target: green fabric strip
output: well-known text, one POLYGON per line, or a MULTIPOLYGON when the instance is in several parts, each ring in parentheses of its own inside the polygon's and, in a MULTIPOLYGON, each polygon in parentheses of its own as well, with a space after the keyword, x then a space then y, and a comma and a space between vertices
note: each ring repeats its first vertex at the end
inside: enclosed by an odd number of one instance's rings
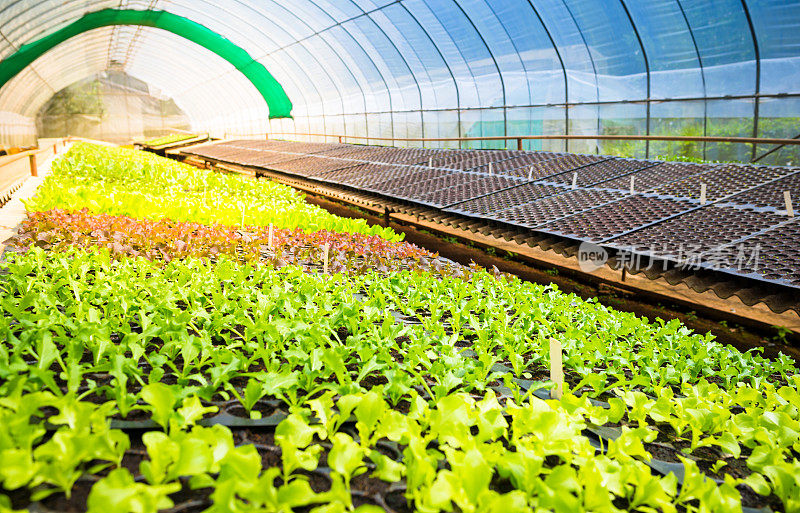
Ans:
POLYGON ((74 22, 56 31, 33 42, 24 45, 15 53, 0 62, 0 88, 35 60, 59 44, 73 37, 90 30, 102 27, 116 25, 133 25, 153 27, 171 32, 202 46, 228 61, 254 85, 269 106, 269 118, 291 118, 292 104, 281 85, 267 70, 262 64, 256 61, 244 50, 219 34, 191 20, 165 11, 105 9, 87 14, 74 22))

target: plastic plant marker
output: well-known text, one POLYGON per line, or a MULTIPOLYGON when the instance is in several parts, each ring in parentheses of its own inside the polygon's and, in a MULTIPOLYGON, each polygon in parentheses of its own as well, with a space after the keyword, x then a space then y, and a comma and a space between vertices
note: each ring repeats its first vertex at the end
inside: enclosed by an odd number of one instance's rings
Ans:
POLYGON ((630 181, 630 194, 635 194, 635 176, 632 175, 630 181))
POLYGON ((707 188, 706 184, 702 182, 701 186, 700 199, 700 203, 701 205, 705 205, 707 200, 706 198, 707 188))
POLYGON ((532 180, 533 171, 533 167, 532 166, 529 168, 527 180, 530 181, 532 180))
POLYGON ((433 166, 433 157, 429 157, 428 166, 430 168, 434 167, 433 166))
POLYGON ((560 341, 554 338, 550 338, 550 379, 556 384, 555 389, 551 390, 551 399, 561 399, 563 392, 563 383, 564 379, 563 362, 562 345, 560 341))
POLYGON ((792 203, 790 191, 785 191, 784 194, 784 199, 788 218, 789 217, 794 217, 794 213, 792 203))
POLYGON ((274 231, 273 224, 271 223, 269 224, 268 241, 268 246, 269 248, 273 248, 273 235, 274 231))
POLYGON ((328 274, 329 256, 330 245, 331 244, 327 243, 323 246, 323 274, 328 274))
POLYGON ((491 176, 493 173, 493 169, 492 162, 489 162, 488 167, 488 174, 491 176))
POLYGON ((576 189, 577 187, 577 185, 578 173, 576 172, 573 173, 572 185, 572 189, 576 189))

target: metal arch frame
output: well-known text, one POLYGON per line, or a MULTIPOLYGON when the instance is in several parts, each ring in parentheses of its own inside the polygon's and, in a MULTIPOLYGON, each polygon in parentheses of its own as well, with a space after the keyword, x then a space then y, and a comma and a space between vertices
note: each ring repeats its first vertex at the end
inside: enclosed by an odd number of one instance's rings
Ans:
MULTIPOLYGON (((753 138, 758 138, 759 116, 759 103, 758 96, 760 93, 761 71, 761 67, 760 50, 757 36, 749 9, 746 0, 741 0, 743 10, 749 29, 753 44, 755 62, 756 66, 754 96, 753 138)), ((757 145, 753 143, 751 157, 751 162, 756 159, 757 145)))
MULTIPOLYGON (((371 13, 382 10, 386 7, 398 2, 391 2, 368 13, 359 6, 365 16, 386 39, 391 45, 408 71, 413 78, 416 86, 419 97, 420 110, 423 110, 423 99, 420 85, 415 73, 411 68, 406 59, 400 51, 395 42, 386 32, 370 15, 371 13)), ((391 131, 392 137, 394 140, 394 110, 390 116, 391 122, 391 131)), ((388 20, 390 18, 386 16, 388 20)))
MULTIPOLYGON (((477 85, 477 80, 469 61, 465 57, 461 47, 453 38, 451 33, 445 26, 441 19, 430 6, 427 0, 420 0, 430 12, 444 32, 448 35, 448 39, 452 42, 453 46, 458 52, 465 66, 473 80, 477 85)), ((460 7, 455 0, 450 0, 459 10, 460 7)), ((459 101, 459 112, 464 110, 459 101)), ((459 113, 459 131, 460 133, 461 117, 459 113)), ((468 20, 472 26, 477 34, 477 31, 472 23, 468 20)), ((476 86, 476 92, 480 97, 479 90, 476 86)), ((422 133, 424 137, 424 121, 422 125, 423 130, 422 133)), ((428 31, 420 24, 423 30, 426 32, 428 31)), ((487 52, 491 55, 491 51, 487 48, 487 52)), ((447 60, 445 60, 446 65, 450 66, 447 60)), ((424 116, 424 112, 421 110, 421 116, 424 116)), ((499 68, 496 67, 497 70, 499 75, 499 68)), ((503 109, 505 110, 505 105, 503 105, 503 109)))
MULTIPOLYGON (((645 66, 646 76, 646 94, 647 98, 646 107, 646 135, 650 135, 650 123, 651 93, 651 73, 648 55, 636 25, 624 0, 619 0, 632 28, 642 51, 645 66)), ((649 152, 650 142, 648 139, 645 143, 645 158, 649 158, 649 152)))
MULTIPOLYGON (((321 70, 324 70, 325 68, 319 61, 313 53, 304 48, 305 51, 310 54, 313 59, 319 64, 321 70)), ((304 25, 308 26, 305 20, 295 15, 290 11, 285 11, 290 15, 295 17, 298 21, 304 25)), ((236 3, 244 7, 252 10, 256 10, 254 6, 247 5, 238 0, 236 0, 236 3)), ((340 97, 342 89, 340 88, 340 84, 337 84, 335 80, 332 80, 332 84, 340 91, 340 97)), ((248 25, 253 26, 249 21, 242 20, 241 17, 235 14, 236 18, 248 25)), ((354 76, 353 79, 354 83, 360 87, 360 83, 354 76)), ((196 12, 200 12, 196 9, 191 7, 187 7, 187 9, 196 12)), ((297 64, 297 61, 290 57, 289 58, 290 60, 296 64, 297 64)), ((258 9, 259 14, 262 16, 265 14, 258 9)), ((51 16, 47 21, 54 19, 56 16, 51 16)), ((330 48, 333 53, 336 53, 334 49, 330 48)), ((332 74, 327 73, 328 77, 330 78, 332 74)), ((323 123, 325 119, 325 115, 323 113, 323 123)), ((302 69, 299 65, 297 69, 302 69)), ((279 3, 274 5, 276 5, 280 7, 279 3)), ((30 10, 29 8, 22 12, 30 10)), ((313 85, 313 81, 309 80, 310 81, 313 85)), ((346 109, 342 108, 343 112, 346 109)), ((322 99, 321 95, 319 99, 322 99)), ((363 90, 362 93, 363 96, 363 90)))
MULTIPOLYGON (((348 36, 356 46, 358 46, 369 61, 377 74, 380 76, 387 90, 387 96, 389 100, 390 109, 393 113, 394 110, 391 106, 393 102, 391 92, 385 78, 379 69, 371 55, 366 50, 363 46, 355 37, 345 30, 348 36)), ((345 23, 351 22, 361 17, 369 19, 368 12, 355 3, 357 8, 361 11, 361 14, 338 23, 330 28, 329 30, 337 26, 343 28, 345 23)), ((365 105, 364 114, 365 132, 369 137, 369 122, 368 113, 366 107, 366 94, 364 98, 365 105)), ((322 11, 325 10, 318 5, 316 0, 306 0, 322 11)), ((321 33, 318 37, 324 39, 321 33)), ((364 89, 362 88, 362 94, 364 94, 364 89)), ((420 100, 420 109, 422 105, 420 100)), ((383 64, 386 65, 385 59, 383 64)), ((376 10, 380 9, 383 7, 375 9, 376 10)), ((332 20, 336 20, 331 17, 332 20)), ((357 80, 360 86, 360 82, 357 80)))
MULTIPOLYGON (((369 15, 375 12, 371 11, 367 16, 380 31, 384 35, 401 58, 406 67, 413 76, 419 93, 420 101, 420 111, 423 111, 423 99, 420 84, 416 77, 416 75, 409 64, 407 60, 400 51, 393 38, 388 35, 382 26, 369 15)), ((419 54, 413 44, 408 40, 410 49, 416 56, 418 60, 422 61, 419 54)), ((401 6, 406 13, 409 12, 398 2, 391 2, 377 10, 381 11, 386 7, 392 6, 396 4, 401 6)), ((394 121, 394 116, 395 112, 392 112, 392 135, 393 141, 395 132, 394 121)), ((426 68, 422 68, 428 78, 428 82, 432 84, 433 81, 426 68)), ((386 13, 382 13, 387 20, 392 20, 386 13)), ((420 29, 426 36, 429 36, 420 25, 420 29)), ((442 62, 445 67, 449 68, 442 57, 442 62)), ((458 89, 453 78, 457 96, 458 94, 458 89)), ((419 25, 415 18, 409 14, 410 17, 419 25)))
MULTIPOLYGON (((100 62, 100 58, 103 56, 104 52, 102 48, 106 45, 96 44, 94 48, 95 53, 96 51, 97 57, 97 61, 100 62)), ((102 71, 102 67, 99 67, 97 72, 102 71)), ((208 98, 208 102, 209 101, 213 100, 209 97, 208 98)), ((157 64, 160 66, 161 64, 162 63, 157 64)), ((65 65, 65 67, 67 66, 69 65, 65 65)))
MULTIPOLYGON (((698 46, 692 25, 690 24, 681 0, 675 0, 688 29, 692 43, 696 53, 701 74, 701 78, 703 90, 703 96, 708 97, 705 73, 705 68, 703 63, 703 59, 698 46)), ((707 101, 703 100, 703 135, 707 137, 707 109, 708 111, 707 101)), ((706 144, 703 142, 703 160, 706 160, 706 144)))
MULTIPOLYGON (((568 78, 565 65, 561 53, 552 36, 550 30, 544 22, 537 8, 533 4, 532 0, 527 0, 527 1, 551 43, 562 68, 564 81, 565 103, 569 105, 569 87, 568 78)), ((569 110, 566 106, 564 109, 565 115, 565 134, 569 135, 569 110)), ((565 151, 569 151, 568 146, 568 139, 564 143, 565 151)))
POLYGON ((503 101, 503 135, 508 135, 507 108, 507 96, 505 82, 502 72, 500 70, 496 57, 489 47, 483 34, 480 32, 472 19, 458 2, 458 0, 452 0, 453 3, 464 16, 486 49, 494 64, 501 85, 503 101))
MULTIPOLYGON (((448 62, 438 45, 435 42, 428 31, 424 28, 417 18, 406 6, 401 3, 399 4, 408 15, 417 25, 430 43, 431 47, 435 49, 444 66, 448 71, 453 82, 456 93, 457 130, 459 138, 462 136, 461 110, 460 89, 458 83, 448 62)), ((424 128, 424 123, 421 122, 421 126, 424 128)))
MULTIPOLYGON (((102 30, 104 28, 111 28, 109 27, 102 27, 99 29, 94 29, 97 30, 102 30)), ((58 69, 67 69, 67 65, 65 65, 65 67, 58 69)), ((89 32, 85 32, 84 34, 91 32, 90 30, 89 32)), ((209 104, 212 104, 214 102, 209 102, 209 104)), ((101 71, 101 69, 98 69, 98 71, 101 71)), ((83 35, 82 33, 81 35, 83 35)))
MULTIPOLYGON (((273 1, 273 4, 277 5, 296 18, 310 29, 312 33, 302 38, 298 39, 287 45, 280 46, 263 55, 259 58, 269 57, 279 52, 285 52, 290 47, 298 44, 306 51, 313 56, 313 52, 310 52, 302 43, 317 36, 335 54, 337 53, 326 39, 322 35, 322 33, 361 17, 367 17, 371 13, 382 9, 394 3, 398 3, 400 0, 395 1, 370 11, 365 11, 357 6, 361 10, 361 14, 346 19, 341 21, 336 21, 332 16, 328 15, 334 23, 320 30, 314 30, 307 24, 303 18, 292 12, 287 10, 273 1)), ((364 107, 365 131, 369 134, 368 117, 368 113, 366 107, 366 97, 361 81, 357 79, 345 62, 342 60, 343 67, 348 70, 354 82, 361 91, 364 107)), ((360 47, 382 79, 388 90, 388 85, 372 59, 359 42, 350 36, 354 44, 360 47)), ((313 0, 307 0, 313 5, 322 12, 326 11, 313 0)), ((342 102, 342 116, 349 115, 356 115, 360 113, 346 113, 342 102)), ((324 127, 326 118, 333 115, 322 113, 324 127)), ((325 70, 325 66, 314 56, 321 69, 325 70)), ((336 84, 336 81, 332 79, 332 75, 327 73, 332 83, 336 84)), ((346 122, 343 126, 345 133, 347 129, 346 122)), ((391 104, 391 93, 389 93, 389 100, 391 104)), ((392 121, 392 131, 394 131, 394 124, 392 121)), ((341 89, 337 86, 340 91, 340 97, 343 98, 341 94, 341 89)), ((242 4, 239 0, 236 3, 242 4)), ((395 110, 390 109, 392 113, 395 110)))
MULTIPOLYGON (((382 28, 369 17, 363 9, 359 7, 365 16, 383 36, 395 50, 413 78, 417 89, 421 109, 422 107, 422 96, 420 87, 415 75, 408 65, 407 61, 404 59, 394 43, 388 36, 382 28)), ((381 76, 387 88, 390 105, 392 105, 392 94, 382 74, 373 61, 373 65, 381 76)), ((391 119, 390 126, 392 139, 394 136, 394 108, 391 108, 390 119, 391 119)), ((363 46, 352 34, 351 37, 354 41, 370 59, 372 62, 372 58, 363 46)), ((369 138, 369 128, 367 122, 366 127, 367 138, 369 138)), ((383 65, 388 68, 387 62, 382 56, 383 65)), ((369 113, 365 111, 365 118, 368 120, 369 113)), ((350 23, 355 22, 355 19, 348 22, 350 23)))
MULTIPOLYGON (((600 100, 599 89, 599 81, 594 56, 587 42, 583 32, 566 0, 560 0, 565 9, 568 13, 576 29, 580 35, 581 40, 583 43, 590 60, 595 78, 596 94, 596 98, 599 105, 600 100)), ((597 108, 597 120, 596 133, 600 135, 600 122, 599 107, 597 108)))
MULTIPOLYGON (((287 10, 282 6, 275 2, 271 2, 275 5, 283 10, 291 16, 295 18, 303 25, 313 32, 313 30, 304 19, 292 12, 287 10)), ((304 74, 307 82, 311 84, 320 101, 320 105, 324 105, 323 96, 316 84, 308 74, 304 74)), ((243 4, 240 0, 236 0, 237 4, 242 5, 251 10, 258 13, 262 17, 267 18, 260 6, 243 4)), ((331 78, 329 73, 325 73, 330 81, 340 93, 340 100, 342 104, 342 111, 344 111, 344 105, 339 85, 331 78)), ((310 52, 304 47, 301 49, 309 53, 311 57, 317 64, 321 70, 325 70, 324 66, 314 54, 310 52)), ((280 59, 272 58, 284 72, 294 77, 295 75, 284 66, 280 59)), ((304 69, 299 64, 296 59, 284 51, 284 57, 293 62, 298 69, 304 69)), ((321 117, 323 122, 323 129, 327 131, 326 126, 326 117, 323 110, 321 117)), ((290 35, 288 31, 280 25, 276 24, 280 29, 288 35, 290 35)), ((259 56, 259 59, 270 58, 270 54, 259 56)), ((242 20, 246 24, 250 25, 250 22, 242 20)), ((237 19, 241 20, 241 16, 237 16, 237 19)), ((295 78, 295 83, 300 82, 295 78)), ((265 35, 268 39, 272 39, 265 35)))
MULTIPOLYGON (((477 82, 475 75, 464 54, 461 48, 453 39, 450 33, 445 27, 440 18, 430 7, 426 0, 422 0, 423 5, 428 9, 441 27, 444 32, 448 34, 448 39, 452 42, 453 46, 461 57, 465 67, 474 81, 477 82)), ((418 19, 405 5, 401 4, 417 22, 422 30, 434 44, 442 57, 444 63, 449 68, 452 76, 452 69, 448 60, 444 58, 441 50, 425 27, 420 23, 418 19)), ((461 112, 463 109, 461 105, 459 95, 458 106, 459 134, 461 134, 461 112)), ((424 138, 424 111, 420 109, 421 129, 421 134, 424 138)), ((476 86, 476 94, 478 90, 476 86)))
MULTIPOLYGON (((524 61, 520 56, 520 52, 518 47, 514 40, 511 37, 506 26, 497 14, 496 10, 491 5, 488 0, 481 0, 483 3, 492 14, 495 19, 502 28, 509 42, 514 49, 518 58, 520 64, 520 68, 524 73, 527 79, 529 70, 524 61)), ((529 81, 527 85, 528 97, 528 103, 534 103, 529 81)), ((481 37, 488 50, 494 57, 494 52, 492 52, 484 38, 481 37)), ((508 102, 504 101, 507 108, 509 107, 508 102)), ((503 74, 499 70, 499 66, 497 66, 499 74, 503 74)), ((503 84, 504 92, 505 97, 505 87, 503 84)), ((493 59, 497 65, 496 59, 493 58, 493 59)), ((458 4, 458 0, 453 1, 458 4)), ((478 28, 473 24, 476 30, 478 28)), ((507 135, 507 129, 504 135, 507 135)))
MULTIPOLYGON (((287 50, 291 46, 298 45, 311 55, 313 56, 313 52, 309 51, 303 43, 317 37, 336 56, 336 51, 327 39, 322 36, 322 32, 327 31, 344 23, 354 18, 354 16, 338 23, 333 17, 328 15, 334 23, 321 30, 315 31, 299 16, 284 8, 284 10, 299 20, 310 29, 313 33, 303 38, 296 40, 288 45, 282 46, 264 54, 261 58, 271 56, 279 52, 287 50)), ((355 75, 342 59, 340 59, 344 68, 349 74, 361 93, 364 107, 363 112, 365 124, 365 132, 369 130, 367 120, 366 97, 362 83, 355 75)), ((340 98, 342 102, 342 116, 350 115, 350 113, 346 113, 344 107, 342 90, 337 86, 340 91, 340 98)), ((313 5, 322 12, 326 12, 313 0, 307 0, 313 5)), ((314 56, 314 58, 320 66, 320 69, 325 70, 325 66, 314 56)), ((332 83, 337 84, 331 73, 327 73, 332 83)), ((347 126, 343 118, 343 128, 345 135, 347 132, 347 126)), ((352 41, 364 51, 363 47, 354 39, 352 41)), ((365 52, 373 66, 377 70, 373 61, 365 52)), ((323 120, 328 116, 323 111, 323 120)), ((273 5, 278 3, 273 1, 273 5)), ((344 46, 340 49, 344 50, 344 46)))
MULTIPOLYGON (((276 6, 284 10, 289 15, 297 19, 298 22, 312 30, 313 30, 306 22, 306 21, 292 12, 284 8, 279 4, 275 2, 271 2, 276 6)), ((237 4, 245 8, 258 12, 260 16, 266 18, 265 14, 258 7, 245 4, 239 0, 235 0, 237 4)), ((319 66, 320 70, 325 70, 325 67, 313 53, 308 51, 302 44, 301 46, 319 66)), ((340 94, 340 99, 343 98, 342 90, 339 83, 331 78, 331 73, 326 73, 326 74, 331 82, 340 94)), ((302 69, 298 62, 290 54, 285 54, 284 57, 293 63, 297 69, 302 69)), ((320 102, 322 103, 323 98, 318 89, 311 78, 306 75, 307 81, 312 84, 312 85, 319 96, 320 102)), ((233 16, 239 21, 246 25, 253 26, 249 20, 244 20, 238 13, 233 16)), ((270 52, 256 58, 260 59, 271 55, 274 52, 270 52)), ((279 64, 283 70, 289 74, 294 76, 292 72, 287 72, 285 67, 279 64)), ((281 25, 275 24, 287 34, 289 34, 281 25)), ((186 8, 195 12, 200 12, 196 9, 191 7, 186 8)), ((190 90, 200 84, 196 84, 191 88, 184 89, 184 92, 190 90)), ((325 115, 323 111, 323 128, 325 128, 325 115)), ((342 99, 342 111, 346 110, 342 99)), ((272 41, 272 38, 264 34, 266 38, 272 41)), ((285 47, 279 47, 276 43, 276 47, 281 48, 285 47)), ((228 26, 228 24, 221 22, 223 24, 228 26)), ((279 62, 277 58, 275 62, 279 62)), ((211 81, 212 79, 207 80, 211 81)))
MULTIPOLYGON (((278 3, 273 1, 272 4, 281 9, 290 16, 294 17, 297 21, 306 26, 312 33, 304 38, 298 39, 288 45, 275 45, 275 49, 258 57, 260 59, 271 57, 279 52, 283 51, 284 57, 294 63, 296 68, 302 70, 302 66, 299 65, 298 61, 287 52, 288 48, 306 40, 310 39, 333 27, 338 26, 339 22, 330 25, 322 30, 316 31, 301 17, 292 11, 286 9, 278 3)), ((345 114, 344 99, 345 84, 334 79, 334 75, 328 72, 319 58, 304 45, 297 45, 314 60, 322 71, 325 73, 330 81, 339 93, 342 109, 342 113, 345 114)), ((348 66, 342 60, 342 66, 349 71, 354 84, 361 90, 362 98, 364 97, 364 91, 360 81, 350 71, 348 66)), ((256 6, 245 4, 239 0, 235 0, 238 5, 256 12, 262 17, 266 18, 266 15, 256 6)), ((323 98, 310 76, 305 75, 307 82, 311 83, 318 95, 319 95, 321 105, 323 98)), ((320 39, 333 54, 337 54, 336 48, 335 50, 326 39, 320 39)), ((249 20, 245 20, 236 13, 235 18, 246 25, 253 26, 249 20)), ((333 115, 327 114, 323 111, 322 115, 323 125, 324 129, 328 118, 333 115)), ((285 32, 288 36, 289 32, 284 29, 282 25, 277 24, 275 25, 285 32)), ((309 2, 323 12, 325 11, 315 3, 309 2)), ((293 73, 287 71, 285 67, 281 65, 281 69, 293 76, 293 73)), ((200 11, 191 7, 186 8, 196 12, 200 11)), ((343 128, 346 134, 347 128, 345 124, 343 128)), ((276 63, 283 59, 275 58, 276 63)), ((331 16, 331 21, 336 21, 331 16)), ((265 35, 266 39, 272 39, 265 35)))

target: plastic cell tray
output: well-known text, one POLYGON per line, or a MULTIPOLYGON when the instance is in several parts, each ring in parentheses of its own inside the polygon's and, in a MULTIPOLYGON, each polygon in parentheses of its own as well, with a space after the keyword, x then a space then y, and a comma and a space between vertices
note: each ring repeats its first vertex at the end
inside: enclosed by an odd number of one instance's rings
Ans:
POLYGON ((397 150, 394 148, 389 148, 368 146, 348 145, 320 152, 319 155, 331 157, 345 158, 366 161, 371 161, 375 158, 378 158, 382 155, 389 154, 397 150))
POLYGON ((543 181, 556 183, 564 185, 571 185, 575 176, 574 173, 577 173, 576 185, 580 187, 589 187, 602 182, 635 172, 638 170, 658 166, 657 162, 629 159, 609 159, 592 164, 574 171, 568 171, 544 179, 543 181))
POLYGON ((536 200, 564 192, 565 188, 552 185, 525 184, 520 186, 511 188, 461 203, 445 209, 446 211, 491 219, 496 212, 536 200))
POLYGON ((611 240, 614 246, 632 248, 639 251, 652 251, 659 256, 679 257, 687 252, 696 253, 708 251, 754 234, 786 220, 786 217, 771 213, 718 205, 709 205, 704 207, 621 236, 611 240))
POLYGON ((382 154, 370 157, 370 162, 416 165, 428 165, 429 159, 451 152, 456 150, 434 149, 412 148, 395 148, 382 154))
POLYGON ((793 172, 792 168, 768 167, 759 167, 728 164, 728 165, 711 167, 707 172, 689 177, 654 189, 653 193, 675 197, 700 199, 701 185, 706 183, 706 201, 715 201, 760 185, 793 172))
POLYGON ((445 178, 442 185, 449 186, 416 191, 411 197, 422 202, 441 208, 454 206, 477 197, 486 195, 519 184, 520 180, 504 176, 482 176, 470 173, 460 173, 458 178, 451 176, 445 178))
POLYGON ((252 149, 263 150, 274 150, 287 152, 312 154, 332 149, 332 145, 326 143, 312 142, 270 141, 272 140, 266 140, 262 141, 250 141, 254 144, 247 144, 246 146, 252 149))
POLYGON ((272 169, 284 172, 305 176, 313 176, 332 171, 352 167, 360 163, 352 160, 337 158, 329 158, 318 156, 307 156, 279 163, 271 166, 272 169))
POLYGON ((212 158, 222 158, 242 152, 242 150, 238 148, 233 148, 227 145, 215 144, 217 145, 205 146, 191 149, 186 151, 197 156, 212 158))
POLYGON ((435 177, 431 179, 415 182, 401 187, 397 187, 392 191, 392 195, 398 198, 416 199, 420 200, 438 191, 443 191, 456 186, 467 184, 482 179, 479 175, 461 172, 452 172, 449 174, 435 177))
POLYGON ((679 163, 665 162, 655 166, 648 167, 637 171, 632 175, 614 178, 595 185, 595 187, 599 187, 626 191, 630 191, 630 177, 634 176, 634 192, 647 192, 669 183, 688 178, 697 174, 709 171, 710 167, 706 165, 686 163, 679 163))
POLYGON ((477 168, 488 168, 488 162, 494 164, 511 158, 518 157, 521 152, 504 150, 458 150, 448 155, 433 159, 433 166, 438 167, 457 170, 474 170, 477 168))
POLYGON ((432 204, 438 205, 442 207, 458 208, 458 205, 476 198, 494 193, 520 184, 520 179, 506 176, 485 176, 446 188, 430 192, 424 195, 420 196, 420 199, 432 204))
POLYGON ((378 163, 369 163, 362 166, 358 166, 353 169, 356 173, 346 176, 341 179, 344 184, 351 186, 374 190, 374 186, 386 181, 400 177, 407 176, 412 173, 412 167, 408 166, 394 165, 378 163))
POLYGON ((533 228, 564 217, 569 216, 596 206, 622 198, 623 193, 602 190, 582 189, 576 189, 540 199, 531 202, 495 212, 490 217, 519 226, 533 228))
POLYGON ((540 161, 524 168, 516 169, 515 172, 518 176, 523 176, 527 177, 530 174, 534 180, 545 180, 549 177, 558 175, 565 172, 581 169, 611 158, 592 155, 570 154, 563 154, 554 158, 540 161))
MULTIPOLYGON (((565 156, 566 154, 547 152, 524 152, 521 154, 492 164, 492 174, 504 175, 527 179, 529 172, 534 180, 540 178, 549 172, 544 173, 543 168, 534 167, 535 165, 565 156)), ((488 173, 488 164, 472 169, 476 172, 488 173)))
POLYGON ((402 167, 398 169, 390 171, 386 179, 380 181, 374 180, 362 185, 366 188, 395 197, 399 197, 396 190, 417 184, 426 184, 432 180, 451 176, 459 172, 433 168, 415 167, 402 167))
POLYGON ((637 195, 630 195, 617 201, 543 225, 539 229, 548 232, 596 242, 631 231, 657 221, 695 208, 697 204, 684 200, 677 200, 637 195))
POLYGON ((785 212, 786 208, 784 196, 784 192, 789 191, 794 205, 794 209, 800 209, 800 169, 797 169, 795 173, 735 195, 725 199, 723 203, 744 206, 751 206, 757 208, 762 208, 785 212))
POLYGON ((393 166, 385 164, 368 163, 356 161, 354 166, 325 172, 318 174, 313 178, 333 184, 340 184, 349 185, 351 180, 374 173, 383 172, 392 168, 393 166))
POLYGON ((796 218, 783 224, 774 226, 765 231, 734 243, 717 251, 716 264, 733 272, 756 275, 763 279, 781 282, 791 286, 800 288, 800 218, 796 218))

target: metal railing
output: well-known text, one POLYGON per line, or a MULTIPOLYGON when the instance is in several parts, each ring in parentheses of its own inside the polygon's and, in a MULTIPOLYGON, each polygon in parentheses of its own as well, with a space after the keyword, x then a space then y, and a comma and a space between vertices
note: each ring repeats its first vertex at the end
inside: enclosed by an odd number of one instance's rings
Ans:
MULTIPOLYGON (((364 141, 368 144, 372 141, 408 142, 442 142, 453 141, 457 142, 482 141, 516 141, 517 150, 523 150, 523 141, 530 140, 615 140, 679 142, 724 143, 763 145, 777 145, 781 147, 789 145, 800 145, 800 138, 766 138, 744 137, 708 136, 633 135, 613 134, 583 135, 573 134, 551 135, 522 135, 500 136, 466 137, 405 138, 393 137, 379 137, 356 135, 322 134, 313 134, 289 132, 264 134, 267 138, 284 136, 333 138, 340 143, 345 143, 348 139, 353 140, 364 141)), ((753 160, 760 160, 764 155, 753 160)))
POLYGON ((59 148, 64 148, 69 139, 59 139, 48 145, 37 149, 24 151, 19 153, 0 157, 0 203, 28 176, 38 176, 38 163, 58 153, 59 148))

